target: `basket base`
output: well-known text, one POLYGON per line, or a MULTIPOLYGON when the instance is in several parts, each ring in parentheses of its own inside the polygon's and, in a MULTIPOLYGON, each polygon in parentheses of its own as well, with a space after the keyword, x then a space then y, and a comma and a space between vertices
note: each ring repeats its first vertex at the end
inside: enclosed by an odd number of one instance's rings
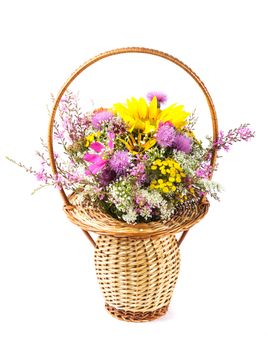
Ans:
POLYGON ((105 304, 105 307, 110 314, 114 317, 120 320, 131 322, 144 322, 151 321, 163 316, 167 312, 168 308, 169 305, 167 305, 158 309, 154 311, 142 312, 136 312, 120 310, 108 305, 109 304, 105 304))

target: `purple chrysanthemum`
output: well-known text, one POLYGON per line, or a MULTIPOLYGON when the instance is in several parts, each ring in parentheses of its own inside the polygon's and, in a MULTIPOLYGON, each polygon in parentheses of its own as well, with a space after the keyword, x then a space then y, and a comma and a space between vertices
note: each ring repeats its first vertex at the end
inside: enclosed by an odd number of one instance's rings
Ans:
POLYGON ((112 112, 107 110, 103 110, 103 111, 98 112, 94 114, 93 113, 92 120, 92 124, 94 128, 99 130, 101 129, 101 125, 103 122, 107 122, 111 120, 113 118, 113 114, 112 112))
POLYGON ((117 175, 122 175, 127 172, 126 171, 130 164, 130 159, 129 152, 127 151, 116 151, 111 158, 109 162, 110 168, 114 171, 115 171, 117 175))
POLYGON ((178 150, 186 153, 190 153, 190 152, 192 148, 191 140, 187 137, 178 133, 175 138, 173 143, 173 147, 178 150))
POLYGON ((164 103, 167 101, 167 95, 163 94, 165 93, 154 91, 147 93, 147 99, 151 102, 155 95, 157 99, 157 100, 159 104, 164 103))
POLYGON ((176 135, 176 131, 172 123, 170 122, 166 122, 164 123, 160 122, 159 125, 158 130, 156 135, 156 139, 158 144, 163 147, 171 147, 173 144, 175 140, 176 135))

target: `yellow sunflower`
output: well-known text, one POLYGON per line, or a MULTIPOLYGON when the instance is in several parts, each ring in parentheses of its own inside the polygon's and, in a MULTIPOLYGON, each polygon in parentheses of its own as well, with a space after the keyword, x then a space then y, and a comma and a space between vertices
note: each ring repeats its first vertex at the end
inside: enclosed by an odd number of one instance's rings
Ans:
POLYGON ((181 129, 182 127, 186 125, 186 120, 190 113, 184 111, 184 106, 182 105, 173 104, 166 108, 162 110, 158 107, 157 99, 155 95, 148 105, 144 98, 137 99, 133 97, 127 100, 125 104, 120 103, 114 104, 113 108, 115 113, 117 113, 129 126, 129 130, 131 133, 134 129, 139 130, 143 133, 147 134, 151 132, 156 132, 159 122, 165 122, 170 121, 177 129, 181 129))

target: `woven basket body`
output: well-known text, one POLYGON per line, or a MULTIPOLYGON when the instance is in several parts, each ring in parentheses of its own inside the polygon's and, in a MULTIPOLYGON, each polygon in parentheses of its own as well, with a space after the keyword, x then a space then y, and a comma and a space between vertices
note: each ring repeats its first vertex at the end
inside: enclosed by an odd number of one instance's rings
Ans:
MULTIPOLYGON (((158 221, 133 225, 116 219, 93 206, 81 207, 76 199, 76 194, 67 194, 62 187, 60 191, 64 202, 64 210, 69 220, 81 228, 95 248, 95 265, 98 280, 105 299, 106 308, 114 316, 120 319, 130 321, 148 321, 159 317, 166 313, 178 277, 180 262, 179 247, 190 228, 200 221, 208 213, 209 205, 205 195, 190 202, 178 205, 178 209, 175 215, 165 222, 158 221), (99 236, 96 242, 91 236, 91 232, 99 236), (177 241, 175 235, 181 233, 181 238, 177 241)), ((54 152, 53 141, 54 123, 62 97, 70 85, 82 72, 95 63, 107 57, 120 54, 137 53, 158 56, 173 63, 188 73, 201 89, 205 96, 210 112, 213 129, 213 144, 218 138, 218 126, 215 108, 211 97, 202 81, 189 67, 175 57, 159 51, 145 48, 123 48, 106 52, 92 58, 77 69, 64 84, 55 100, 50 119, 48 142, 48 148, 52 171, 57 176, 59 172, 54 152)), ((216 162, 216 146, 210 160, 211 170, 210 175, 211 179, 216 162)))
POLYGON ((102 235, 97 239, 95 253, 95 266, 98 280, 105 299, 106 308, 115 317, 128 321, 145 321, 152 320, 161 316, 166 312, 178 277, 180 262, 180 257, 178 245, 175 236, 168 236, 159 238, 149 239, 120 238, 102 235))

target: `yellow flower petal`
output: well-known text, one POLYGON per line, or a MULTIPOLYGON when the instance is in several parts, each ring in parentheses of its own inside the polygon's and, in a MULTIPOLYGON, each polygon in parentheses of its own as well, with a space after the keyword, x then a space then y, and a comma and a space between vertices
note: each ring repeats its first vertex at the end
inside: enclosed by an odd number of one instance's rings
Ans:
POLYGON ((133 117, 131 118, 137 119, 139 118, 138 109, 138 100, 133 97, 132 98, 127 100, 127 105, 129 112, 129 114, 133 117))
POLYGON ((140 100, 138 102, 138 110, 139 118, 142 120, 146 120, 147 118, 148 111, 148 107, 146 102, 144 98, 140 98, 140 100))
POLYGON ((128 141, 131 141, 131 145, 134 146, 136 142, 134 137, 131 133, 129 136, 130 140, 128 141))
POLYGON ((176 177, 176 182, 179 183, 181 182, 181 177, 179 176, 176 177))
POLYGON ((129 144, 129 143, 122 139, 119 139, 126 147, 131 153, 133 149, 129 144))
POLYGON ((144 124, 143 133, 147 134, 155 131, 156 129, 156 127, 155 126, 151 124, 149 120, 146 120, 144 124))
POLYGON ((140 145, 141 141, 141 137, 142 135, 139 131, 138 136, 138 145, 140 145))
POLYGON ((115 104, 114 103, 113 109, 116 114, 119 114, 122 119, 127 123, 133 122, 135 119, 130 115, 129 111, 123 104, 119 103, 115 104))
POLYGON ((149 120, 154 121, 157 119, 159 113, 157 105, 157 100, 156 96, 154 96, 149 106, 149 116, 148 114, 149 120))
POLYGON ((148 150, 149 149, 155 145, 156 141, 155 139, 152 139, 148 141, 142 146, 144 149, 144 150, 148 150))
POLYGON ((181 129, 183 127, 187 124, 186 118, 191 114, 183 110, 185 106, 174 104, 161 111, 158 107, 157 103, 157 99, 154 95, 154 97, 148 106, 144 98, 137 99, 133 97, 127 100, 125 104, 118 103, 114 105, 114 110, 129 126, 131 132, 135 129, 140 130, 144 133, 149 134, 147 133, 155 132, 160 122, 170 121, 177 129, 181 129))
POLYGON ((158 121, 160 121, 165 122, 170 121, 178 130, 187 124, 186 119, 191 114, 185 111, 184 110, 184 106, 182 105, 178 105, 174 104, 161 111, 158 117, 158 121))

